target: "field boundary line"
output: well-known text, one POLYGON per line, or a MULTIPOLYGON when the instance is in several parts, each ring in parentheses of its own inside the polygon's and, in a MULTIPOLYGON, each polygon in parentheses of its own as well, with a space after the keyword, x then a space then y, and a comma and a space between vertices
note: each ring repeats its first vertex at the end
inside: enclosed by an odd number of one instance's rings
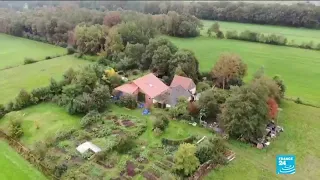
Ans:
POLYGON ((5 133, 1 130, 0 131, 0 138, 6 140, 12 149, 13 149, 19 154, 26 160, 31 164, 35 166, 39 171, 45 175, 48 179, 59 180, 59 178, 52 174, 48 168, 46 167, 45 166, 29 149, 23 145, 18 141, 12 138, 5 133))

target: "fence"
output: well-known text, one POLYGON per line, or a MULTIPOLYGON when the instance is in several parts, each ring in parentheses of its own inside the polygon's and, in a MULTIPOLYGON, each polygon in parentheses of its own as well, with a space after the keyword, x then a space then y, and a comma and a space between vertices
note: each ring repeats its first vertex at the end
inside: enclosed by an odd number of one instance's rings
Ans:
POLYGON ((50 179, 58 180, 59 178, 52 174, 50 170, 44 165, 43 164, 29 149, 24 146, 18 141, 12 138, 2 131, 0 131, 0 138, 2 138, 6 140, 10 146, 14 149, 25 159, 32 164, 40 171, 46 176, 50 179))

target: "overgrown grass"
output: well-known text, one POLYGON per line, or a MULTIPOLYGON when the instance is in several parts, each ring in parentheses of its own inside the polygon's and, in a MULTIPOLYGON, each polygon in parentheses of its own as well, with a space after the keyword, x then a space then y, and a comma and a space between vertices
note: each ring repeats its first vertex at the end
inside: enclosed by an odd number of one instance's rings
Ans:
MULTIPOLYGON (((217 21, 220 25, 220 28, 225 34, 227 31, 231 31, 235 30, 239 33, 243 31, 248 30, 265 34, 274 34, 281 35, 287 38, 289 43, 293 39, 295 43, 300 44, 304 42, 308 42, 312 41, 315 43, 320 43, 320 31, 315 29, 297 28, 279 26, 267 25, 250 24, 246 23, 226 22, 221 21, 217 21)), ((207 33, 207 29, 216 21, 203 20, 204 27, 202 31, 201 32, 202 35, 207 36, 206 31, 207 33)))
POLYGON ((0 178, 2 180, 21 180, 19 179, 28 180, 45 180, 47 179, 42 173, 38 171, 30 164, 25 160, 10 147, 7 143, 2 140, 0 140, 0 150, 1 148, 0 155, 0 165, 1 169, 0 178))
POLYGON ((77 128, 80 127, 80 117, 74 116, 69 115, 64 109, 54 104, 50 103, 42 103, 42 104, 30 107, 16 112, 12 112, 6 115, 0 122, 0 127, 5 133, 8 129, 9 121, 12 119, 21 119, 23 123, 22 122, 22 126, 24 133, 24 135, 21 140, 22 143, 32 148, 32 144, 38 141, 44 140, 46 137, 55 135, 56 132, 63 130, 69 129, 73 127, 77 128))
POLYGON ((320 145, 318 142, 320 135, 319 127, 320 129, 320 109, 302 105, 299 105, 285 100, 282 105, 283 110, 280 115, 279 124, 284 127, 284 132, 280 134, 280 136, 275 139, 267 149, 259 150, 237 141, 230 141, 230 146, 232 150, 236 152, 236 159, 228 165, 210 173, 207 179, 237 179, 242 176, 245 179, 305 179, 316 180, 320 175, 319 166, 320 168, 320 145), (296 156, 296 174, 292 175, 276 175, 276 154, 292 154, 296 156))
POLYGON ((279 74, 284 80, 287 87, 286 96, 294 98, 300 97, 302 101, 308 102, 319 105, 320 103, 320 85, 319 80, 320 70, 319 72, 320 64, 320 51, 309 50, 289 47, 279 46, 233 40, 222 39, 224 40, 206 37, 191 38, 185 39, 181 38, 167 37, 176 45, 180 48, 190 49, 194 52, 200 63, 200 71, 210 71, 214 64, 222 53, 234 53, 239 54, 248 65, 248 73, 246 80, 251 79, 252 75, 263 65, 267 75, 272 76, 279 74))
POLYGON ((51 77, 59 79, 62 78, 63 73, 70 67, 77 68, 86 64, 89 64, 90 62, 83 60, 77 59, 71 55, 65 56, 57 58, 54 60, 37 62, 37 63, 26 65, 28 66, 21 66, 13 68, 0 71, 0 95, 1 93, 0 99, 0 103, 4 104, 13 99, 19 92, 23 88, 29 91, 35 88, 49 85, 51 77))
POLYGON ((0 69, 2 69, 6 67, 11 66, 23 65, 25 57, 34 59, 38 60, 43 59, 47 56, 52 56, 66 54, 66 49, 56 46, 44 43, 31 40, 8 35, 4 34, 0 34, 0 69))

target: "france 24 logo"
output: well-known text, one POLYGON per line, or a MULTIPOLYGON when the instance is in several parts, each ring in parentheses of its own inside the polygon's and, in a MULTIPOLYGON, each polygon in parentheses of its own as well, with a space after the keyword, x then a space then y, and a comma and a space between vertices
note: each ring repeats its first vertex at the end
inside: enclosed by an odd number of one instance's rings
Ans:
POLYGON ((276 158, 276 173, 279 174, 294 174, 296 170, 295 169, 295 156, 293 155, 277 155, 276 158))

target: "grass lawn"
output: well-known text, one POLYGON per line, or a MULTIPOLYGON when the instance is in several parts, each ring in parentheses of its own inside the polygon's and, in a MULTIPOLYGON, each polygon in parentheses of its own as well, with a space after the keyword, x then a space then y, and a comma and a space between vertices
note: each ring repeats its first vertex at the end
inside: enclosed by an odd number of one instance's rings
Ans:
POLYGON ((0 174, 0 179, 3 180, 46 180, 46 177, 30 164, 25 160, 10 147, 7 143, 2 140, 0 140, 0 165, 1 169, 0 174))
POLYGON ((69 56, 65 56, 28 65, 24 65, 17 67, 0 71, 0 88, 1 86, 0 92, 1 96, 0 97, 0 103, 4 104, 16 97, 16 96, 22 88, 29 91, 35 88, 48 85, 50 81, 51 77, 56 78, 61 78, 64 72, 70 67, 75 68, 79 67, 80 65, 84 65, 90 63, 90 62, 83 60, 77 59, 71 55, 69 56))
MULTIPOLYGON (((228 22, 218 21, 220 26, 220 28, 223 32, 236 30, 239 33, 243 31, 248 30, 265 34, 273 34, 282 35, 287 38, 289 43, 293 39, 295 43, 300 44, 304 42, 308 42, 312 41, 317 44, 318 43, 320 43, 320 30, 312 29, 300 28, 296 28, 280 26, 267 25, 251 24, 244 23, 228 22)), ((207 33, 207 29, 216 21, 204 20, 203 21, 204 27, 202 31, 201 30, 201 34, 207 36, 206 31, 207 33)))
POLYGON ((236 153, 236 159, 228 165, 210 173, 207 179, 223 179, 228 180, 237 179, 240 177, 244 177, 244 179, 296 179, 296 180, 305 179, 316 180, 320 175, 319 166, 320 168, 320 145, 318 142, 320 135, 319 127, 320 129, 320 109, 296 104, 285 100, 282 105, 283 110, 280 115, 279 124, 284 127, 284 131, 268 148, 261 151, 257 149, 236 141, 230 141, 230 146, 236 153), (277 154, 292 154, 296 156, 296 174, 292 175, 276 175, 276 164, 275 160, 277 154))
POLYGON ((24 109, 20 111, 12 112, 6 115, 0 122, 0 128, 5 131, 7 130, 10 119, 21 119, 23 122, 22 127, 24 131, 24 135, 21 139, 22 143, 30 147, 37 141, 42 140, 48 136, 52 136, 58 131, 68 129, 74 127, 80 127, 80 117, 74 116, 69 115, 64 109, 54 104, 50 103, 42 103, 42 104, 34 106, 24 109), (40 127, 37 129, 36 127, 40 127))
POLYGON ((32 58, 36 60, 43 59, 47 56, 66 54, 66 49, 56 46, 44 43, 31 40, 24 38, 17 37, 4 34, 0 34, 0 69, 10 66, 22 65, 25 57, 32 58))
POLYGON ((320 105, 320 85, 319 81, 320 73, 319 69, 320 67, 320 51, 308 50, 282 46, 277 46, 257 43, 225 39, 221 40, 207 37, 188 38, 181 38, 167 37, 176 45, 180 48, 190 49, 195 52, 195 54, 199 61, 201 71, 210 71, 216 61, 221 54, 226 52, 239 54, 248 65, 248 73, 246 80, 250 79, 256 70, 263 66, 267 75, 272 76, 279 74, 284 80, 287 87, 286 95, 293 98, 300 97, 303 101, 307 101, 316 104, 320 105))

